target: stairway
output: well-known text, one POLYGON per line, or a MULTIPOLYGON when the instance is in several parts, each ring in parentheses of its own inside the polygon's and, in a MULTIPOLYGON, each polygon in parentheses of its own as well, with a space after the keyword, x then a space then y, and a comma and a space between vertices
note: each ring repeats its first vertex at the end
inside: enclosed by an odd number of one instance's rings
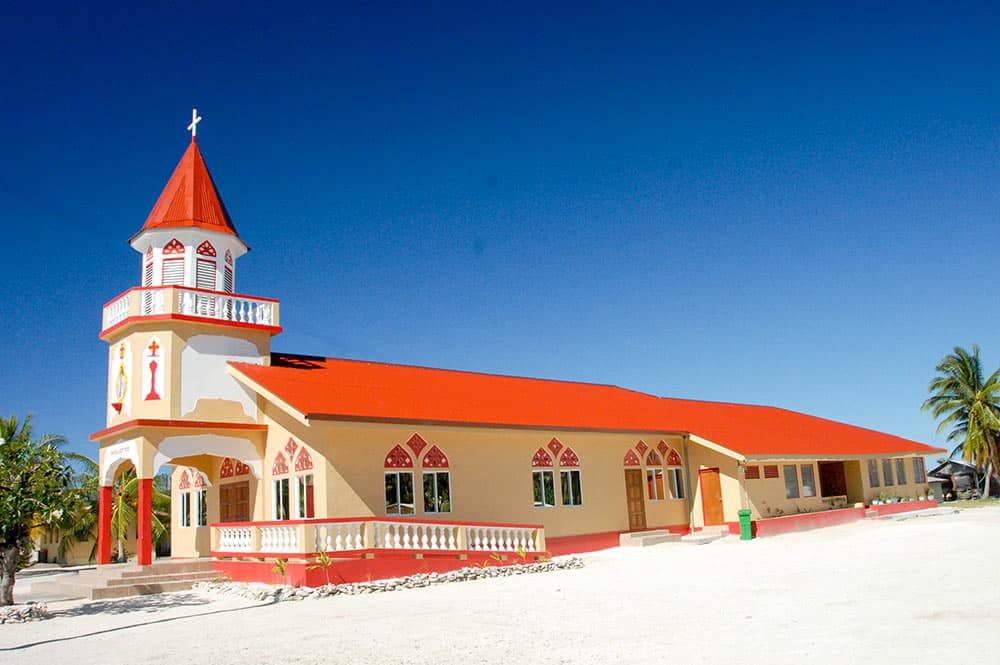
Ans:
POLYGON ((619 534, 619 545, 622 547, 642 547, 654 545, 666 542, 673 542, 681 540, 681 535, 672 533, 666 530, 652 530, 648 531, 631 532, 619 534))
POLYGON ((144 567, 133 564, 115 564, 99 566, 94 569, 84 570, 75 575, 62 575, 50 581, 39 580, 32 585, 33 591, 48 594, 55 594, 65 598, 80 598, 90 600, 109 599, 191 589, 195 582, 217 579, 223 575, 214 568, 211 560, 199 559, 186 561, 161 561, 144 567))

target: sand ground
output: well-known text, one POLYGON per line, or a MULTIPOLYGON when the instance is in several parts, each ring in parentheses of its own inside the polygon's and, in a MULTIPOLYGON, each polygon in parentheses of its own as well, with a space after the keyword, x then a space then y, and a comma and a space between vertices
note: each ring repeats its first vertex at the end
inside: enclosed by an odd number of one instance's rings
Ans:
POLYGON ((0 627, 0 663, 468 663, 837 663, 998 662, 1000 649, 1000 506, 903 521, 866 521, 840 527, 745 542, 732 538, 701 546, 673 543, 640 549, 617 549, 585 555, 585 569, 461 583, 381 594, 268 604, 191 592, 92 603, 72 602, 52 603, 53 620, 0 627))

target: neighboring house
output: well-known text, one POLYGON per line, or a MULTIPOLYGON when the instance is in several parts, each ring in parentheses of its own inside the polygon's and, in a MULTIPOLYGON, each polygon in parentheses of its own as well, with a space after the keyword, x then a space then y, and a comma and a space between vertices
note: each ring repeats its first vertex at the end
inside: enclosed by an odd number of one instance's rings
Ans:
MULTIPOLYGON (((944 500, 954 500, 960 498, 968 498, 981 492, 983 481, 983 475, 972 465, 960 460, 948 459, 943 462, 928 472, 928 476, 941 482, 944 500)), ((1000 496, 1000 476, 995 472, 991 476, 990 489, 990 496, 1000 496)))
POLYGON ((864 504, 886 492, 908 499, 927 494, 923 456, 940 450, 917 442, 779 408, 663 398, 617 387, 271 352, 271 337, 281 332, 277 300, 235 294, 236 261, 247 252, 212 181, 196 142, 192 141, 143 226, 129 242, 141 255, 142 286, 128 290, 104 306, 101 337, 109 344, 107 427, 92 436, 100 445, 102 513, 99 559, 107 562, 111 549, 106 522, 111 483, 119 470, 134 465, 140 478, 139 560, 150 561, 149 497, 152 477, 166 464, 173 465, 172 556, 216 558, 233 577, 268 577, 272 558, 287 558, 304 568, 318 550, 330 551, 369 576, 387 575, 415 565, 443 568, 490 553, 499 560, 551 552, 581 551, 617 544, 621 532, 659 528, 681 533, 708 528, 733 528, 743 507, 759 520, 864 504))

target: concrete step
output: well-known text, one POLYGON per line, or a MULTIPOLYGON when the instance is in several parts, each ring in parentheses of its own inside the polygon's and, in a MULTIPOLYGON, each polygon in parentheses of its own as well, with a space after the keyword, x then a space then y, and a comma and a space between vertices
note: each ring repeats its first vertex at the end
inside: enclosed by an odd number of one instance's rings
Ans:
POLYGON ((717 532, 709 532, 701 531, 683 536, 680 540, 684 543, 698 545, 702 545, 710 543, 720 539, 728 535, 728 530, 725 534, 717 532))
POLYGON ((108 580, 106 586, 117 586, 138 585, 160 583, 189 580, 194 581, 210 580, 218 578, 222 576, 220 572, 215 570, 207 570, 209 571, 139 576, 108 580))
POLYGON ((620 546, 625 547, 644 547, 658 544, 666 542, 678 542, 681 538, 680 534, 675 534, 665 530, 653 530, 651 531, 633 532, 620 534, 620 546))
POLYGON ((118 598, 141 595, 148 595, 165 592, 180 591, 191 589, 197 580, 182 580, 180 581, 162 582, 101 587, 92 589, 88 599, 95 600, 118 598))
POLYGON ((188 573, 197 573, 215 570, 211 560, 202 559, 185 561, 164 561, 145 566, 137 567, 124 571, 121 576, 122 579, 160 575, 170 575, 188 573))

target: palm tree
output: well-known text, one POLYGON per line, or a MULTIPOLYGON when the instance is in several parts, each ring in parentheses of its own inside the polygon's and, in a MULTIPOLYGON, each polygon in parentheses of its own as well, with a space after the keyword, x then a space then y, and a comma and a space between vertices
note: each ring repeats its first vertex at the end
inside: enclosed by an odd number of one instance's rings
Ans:
POLYGON ((955 347, 953 353, 946 355, 936 366, 937 376, 930 382, 928 389, 931 395, 923 404, 922 410, 930 410, 935 419, 941 419, 937 430, 939 434, 948 429, 947 439, 950 444, 957 444, 950 455, 952 457, 961 452, 965 460, 975 465, 978 470, 986 469, 984 498, 989 495, 989 485, 993 469, 1000 468, 1000 450, 997 445, 1000 440, 1000 368, 984 380, 978 345, 973 344, 972 353, 961 347, 955 347))
MULTIPOLYGON (((93 540, 94 546, 90 554, 92 560, 96 554, 96 541, 99 517, 99 464, 85 455, 69 454, 68 457, 84 466, 84 471, 77 476, 76 483, 84 498, 78 510, 68 517, 62 527, 59 550, 61 555, 75 543, 93 540)), ((117 561, 127 560, 125 545, 129 531, 137 522, 138 480, 134 468, 129 468, 118 475, 112 487, 111 518, 111 534, 116 543, 117 561)), ((169 477, 157 476, 153 481, 152 502, 152 537, 154 544, 167 532, 170 512, 170 498, 169 477)))

